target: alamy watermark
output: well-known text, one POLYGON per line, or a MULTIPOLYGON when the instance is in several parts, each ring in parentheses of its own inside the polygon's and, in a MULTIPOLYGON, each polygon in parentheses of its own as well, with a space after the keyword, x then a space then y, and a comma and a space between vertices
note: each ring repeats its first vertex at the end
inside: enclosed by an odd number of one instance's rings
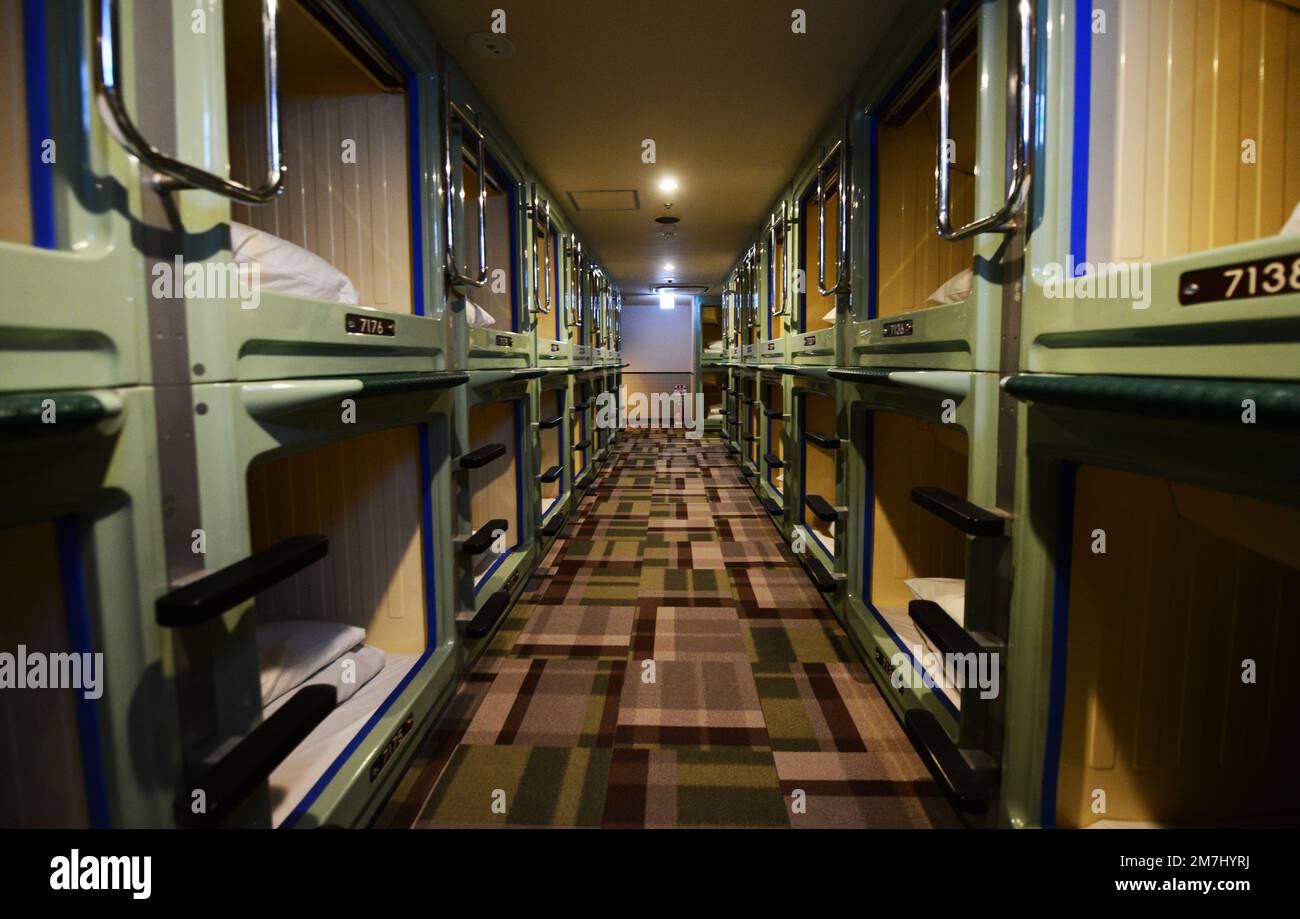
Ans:
POLYGON ((151 293, 157 299, 216 300, 239 300, 241 309, 250 310, 257 309, 260 303, 261 265, 254 261, 230 262, 211 261, 187 262, 179 255, 172 262, 158 261, 151 269, 152 282, 151 293))
POLYGON ((908 652, 898 651, 891 658, 892 670, 890 681, 895 688, 936 688, 961 690, 971 688, 978 689, 981 699, 997 698, 1000 689, 999 656, 997 652, 948 653, 941 655, 920 645, 913 645, 908 652))
POLYGON ((1076 263, 1071 255, 1064 265, 1054 262, 1044 265, 1044 295, 1050 299, 1102 299, 1131 301, 1133 309, 1148 309, 1152 299, 1152 272, 1150 263, 1094 263, 1086 262, 1076 263))
POLYGON ((25 645, 20 644, 15 652, 0 652, 0 689, 71 689, 81 691, 85 699, 96 700, 103 695, 103 654, 99 652, 49 652, 29 651, 25 645))
POLYGON ((705 412, 703 392, 690 393, 682 391, 645 393, 637 391, 629 394, 626 386, 620 386, 618 395, 608 391, 597 394, 595 427, 607 430, 617 429, 680 428, 685 430, 687 438, 698 439, 703 436, 705 412))

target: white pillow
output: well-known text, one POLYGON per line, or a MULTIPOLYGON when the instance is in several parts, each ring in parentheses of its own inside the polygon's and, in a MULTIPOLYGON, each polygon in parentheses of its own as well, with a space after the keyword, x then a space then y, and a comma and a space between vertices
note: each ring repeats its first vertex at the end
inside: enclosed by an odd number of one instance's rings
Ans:
POLYGON ((836 321, 837 313, 837 307, 831 307, 833 308, 822 317, 822 321, 832 323, 836 321))
POLYGON ((1300 234, 1300 203, 1298 203, 1282 229, 1280 235, 1300 234))
POLYGON ((262 289, 346 304, 357 304, 359 300, 356 290, 349 278, 322 258, 301 247, 266 232, 232 221, 231 226, 232 260, 238 264, 255 264, 259 266, 259 282, 262 289))
POLYGON ((927 303, 931 305, 944 305, 961 302, 968 297, 973 285, 973 272, 972 268, 966 268, 954 275, 932 293, 927 299, 927 303))
POLYGON ((915 578, 906 580, 905 584, 916 599, 932 601, 939 605, 958 625, 964 625, 965 579, 941 578, 915 578))
MULTIPOLYGON (((386 653, 381 649, 367 645, 361 645, 346 652, 294 689, 300 689, 307 686, 323 685, 335 687, 337 704, 342 704, 382 671, 386 662, 386 653), (350 677, 346 682, 344 676, 350 677)), ((291 692, 281 696, 269 705, 264 706, 263 716, 268 717, 292 698, 291 692)))
POLYGON ((495 325, 496 321, 494 317, 486 310, 467 298, 465 301, 465 317, 469 325, 476 327, 487 328, 495 325))
POLYGON ((257 625, 257 634, 262 702, 265 706, 301 685, 323 668, 332 663, 364 640, 366 630, 349 624, 314 620, 286 620, 257 625))
POLYGON ((708 343, 705 350, 712 351, 723 351, 723 340, 717 340, 708 343))

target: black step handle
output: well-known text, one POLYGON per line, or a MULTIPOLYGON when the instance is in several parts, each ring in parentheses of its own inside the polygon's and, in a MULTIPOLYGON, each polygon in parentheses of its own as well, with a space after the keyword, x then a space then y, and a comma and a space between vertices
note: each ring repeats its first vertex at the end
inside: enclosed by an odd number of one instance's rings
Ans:
POLYGON ((593 403, 593 399, 589 398, 587 400, 580 402, 574 404, 573 409, 576 411, 584 411, 591 407, 593 403))
POLYGON ((785 464, 781 458, 771 453, 764 454, 764 460, 770 468, 777 469, 783 468, 785 464))
POLYGON ((561 414, 548 418, 542 419, 537 422, 538 428, 544 430, 554 429, 560 425, 565 417, 561 414))
POLYGON ((584 452, 588 450, 590 446, 590 440, 586 439, 573 445, 573 451, 582 451, 584 452))
POLYGON ((488 634, 510 605, 510 594, 508 590, 503 589, 493 593, 471 619, 466 628, 466 633, 468 637, 475 639, 483 638, 488 634))
POLYGON ((963 811, 981 811, 987 807, 989 795, 971 767, 932 712, 924 709, 914 708, 907 711, 904 718, 905 726, 927 768, 952 802, 963 811))
POLYGON ((815 494, 805 496, 804 501, 809 510, 822 522, 834 523, 840 521, 840 512, 823 497, 815 494))
POLYGON ((550 538, 557 535, 562 529, 565 524, 567 518, 567 514, 559 514, 546 523, 542 528, 542 535, 546 538, 550 538))
POLYGON ((919 629, 945 654, 961 654, 980 653, 985 650, 973 636, 950 617, 948 613, 938 604, 932 601, 916 599, 909 602, 908 613, 919 629))
POLYGON ((556 465, 551 467, 541 474, 538 478, 540 482, 550 484, 558 481, 562 474, 564 468, 560 465, 556 465))
POLYGON ((171 628, 195 626, 209 621, 267 588, 284 580, 327 555, 329 550, 329 539, 323 535, 302 535, 287 538, 236 563, 203 576, 158 598, 155 604, 156 621, 160 626, 171 628))
POLYGON ((310 685, 300 689, 286 702, 242 739, 219 760, 199 773, 176 801, 177 815, 183 823, 212 826, 223 822, 268 778, 275 769, 337 706, 337 690, 332 685, 310 685), (206 812, 194 815, 191 804, 193 791, 203 791, 206 812))
POLYGON ((476 556, 485 553, 501 533, 508 531, 508 520, 501 518, 493 518, 471 536, 464 541, 461 548, 462 554, 469 556, 476 556))
POLYGON ((841 442, 840 438, 834 435, 811 431, 806 431, 804 434, 805 439, 823 448, 830 450, 837 450, 841 446, 841 442))
POLYGON ((914 487, 911 493, 913 502, 966 534, 979 537, 997 537, 1005 534, 1005 518, 991 512, 938 487, 914 487))
POLYGON ((768 513, 774 516, 779 516, 783 514, 784 510, 783 506, 774 499, 770 497, 764 497, 762 500, 762 505, 768 513))
POLYGON ((779 420, 784 419, 785 415, 782 411, 773 409, 765 409, 764 413, 767 418, 773 420, 779 420))
POLYGON ((758 443, 760 439, 758 436, 749 435, 742 438, 743 441, 747 443, 758 443))
POLYGON ((799 556, 800 560, 813 582, 818 592, 826 594, 833 593, 837 588, 837 583, 835 579, 818 559, 809 554, 805 553, 799 556))
POLYGON ((462 455, 458 460, 458 464, 461 469, 477 469, 485 466, 506 454, 508 448, 503 444, 489 444, 462 455))

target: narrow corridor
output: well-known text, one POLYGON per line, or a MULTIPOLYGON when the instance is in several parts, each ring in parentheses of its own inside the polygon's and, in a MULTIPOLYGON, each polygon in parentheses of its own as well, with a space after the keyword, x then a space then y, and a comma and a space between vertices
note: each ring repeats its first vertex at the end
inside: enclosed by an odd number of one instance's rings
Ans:
POLYGON ((628 430, 531 584, 458 690, 439 726, 429 735, 376 824, 380 826, 723 827, 916 827, 957 825, 957 821, 834 619, 718 439, 689 440, 681 432, 628 430))

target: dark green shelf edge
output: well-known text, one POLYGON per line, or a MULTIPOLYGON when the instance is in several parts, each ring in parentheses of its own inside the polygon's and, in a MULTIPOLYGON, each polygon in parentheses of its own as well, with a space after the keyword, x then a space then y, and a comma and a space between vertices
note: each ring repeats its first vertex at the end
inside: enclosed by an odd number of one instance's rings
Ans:
POLYGON ((1006 391, 1021 401, 1081 410, 1112 412, 1184 421, 1233 425, 1268 430, 1293 432, 1300 430, 1300 383, 1270 381, 1121 376, 1106 375, 1056 376, 1022 374, 1009 377, 1004 384, 1006 391), (1254 400, 1256 421, 1244 426, 1242 401, 1254 400))
POLYGON ((84 392, 57 392, 35 393, 26 392, 0 395, 0 429, 8 434, 31 435, 57 434, 94 424, 117 414, 116 410, 111 408, 95 395, 84 392), (43 421, 46 399, 54 402, 54 423, 48 423, 43 421))

